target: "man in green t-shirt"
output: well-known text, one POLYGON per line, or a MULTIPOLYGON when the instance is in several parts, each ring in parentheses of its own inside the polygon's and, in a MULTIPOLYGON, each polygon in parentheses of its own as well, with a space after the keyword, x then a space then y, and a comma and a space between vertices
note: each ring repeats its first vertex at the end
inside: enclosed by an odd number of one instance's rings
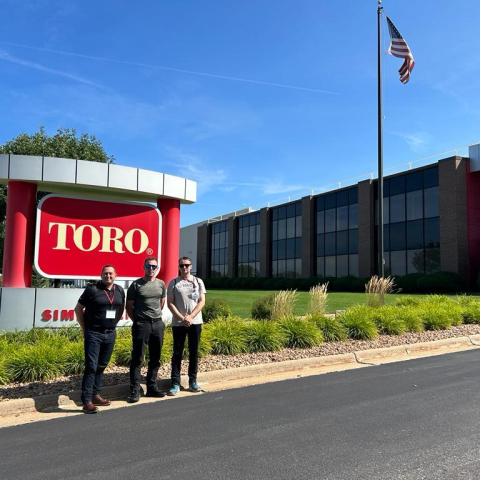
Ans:
POLYGON ((166 297, 166 291, 164 282, 156 277, 158 270, 158 260, 154 257, 147 257, 144 263, 144 276, 133 282, 128 289, 127 296, 126 310, 133 322, 132 329, 132 355, 130 369, 130 381, 131 392, 127 400, 131 404, 139 401, 141 393, 140 383, 141 379, 141 367, 144 357, 146 344, 149 348, 149 360, 146 380, 147 386, 146 396, 159 398, 166 395, 157 388, 157 375, 160 364, 160 358, 163 341, 165 325, 162 319, 162 311, 166 297))

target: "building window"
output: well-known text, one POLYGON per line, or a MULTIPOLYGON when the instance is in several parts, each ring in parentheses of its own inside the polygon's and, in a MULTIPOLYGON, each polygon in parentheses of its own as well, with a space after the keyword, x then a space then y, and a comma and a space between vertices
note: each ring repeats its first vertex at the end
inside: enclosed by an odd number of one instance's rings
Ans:
POLYGON ((356 187, 316 197, 316 250, 317 254, 316 273, 318 277, 340 277, 350 275, 358 276, 358 189, 356 187))
POLYGON ((272 277, 299 277, 301 273, 302 241, 302 205, 300 201, 278 207, 272 208, 272 240, 271 244, 272 258, 272 277))
MULTIPOLYGON (((412 273, 432 273, 440 270, 439 198, 438 175, 438 166, 398 176, 384 180, 384 242, 385 274, 397 276, 412 273)), ((377 225, 375 239, 375 245, 378 252, 378 197, 377 199, 377 225)))
POLYGON ((238 277, 255 277, 259 275, 260 263, 260 212, 239 216, 237 224, 238 224, 237 265, 238 277))
POLYGON ((222 277, 228 275, 228 220, 217 222, 211 225, 211 254, 210 273, 210 277, 222 277))

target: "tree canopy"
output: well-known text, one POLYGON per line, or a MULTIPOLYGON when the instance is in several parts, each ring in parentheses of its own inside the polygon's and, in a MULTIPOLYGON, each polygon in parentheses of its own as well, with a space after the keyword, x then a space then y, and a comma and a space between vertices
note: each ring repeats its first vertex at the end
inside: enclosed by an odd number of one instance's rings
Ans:
MULTIPOLYGON (((77 159, 105 163, 114 163, 114 157, 107 154, 104 149, 101 143, 95 136, 84 133, 77 135, 76 128, 59 128, 54 136, 49 136, 45 131, 44 127, 40 126, 39 131, 32 134, 22 133, 0 146, 0 154, 33 155, 77 159)), ((6 186, 0 185, 0 270, 2 269, 3 263, 3 254, 6 208, 6 186)))

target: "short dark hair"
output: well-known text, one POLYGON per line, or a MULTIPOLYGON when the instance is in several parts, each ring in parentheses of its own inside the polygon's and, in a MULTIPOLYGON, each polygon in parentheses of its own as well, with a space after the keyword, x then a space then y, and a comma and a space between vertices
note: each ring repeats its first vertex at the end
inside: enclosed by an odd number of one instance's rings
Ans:
POLYGON ((113 268, 113 269, 116 274, 116 270, 114 266, 110 264, 106 264, 108 265, 104 265, 101 271, 102 275, 103 273, 106 268, 113 268))
POLYGON ((148 257, 144 260, 144 264, 148 264, 146 263, 150 261, 155 261, 157 264, 158 266, 158 259, 156 257, 150 256, 148 257))
POLYGON ((179 264, 182 260, 188 260, 191 264, 192 262, 191 258, 184 256, 185 257, 181 257, 179 260, 179 264))

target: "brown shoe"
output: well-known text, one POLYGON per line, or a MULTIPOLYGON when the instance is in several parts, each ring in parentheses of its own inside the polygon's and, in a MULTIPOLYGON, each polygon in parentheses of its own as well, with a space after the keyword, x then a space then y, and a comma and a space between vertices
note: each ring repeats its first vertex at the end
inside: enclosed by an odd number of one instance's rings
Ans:
POLYGON ((97 394, 93 396, 92 401, 93 405, 102 406, 108 406, 111 404, 110 400, 108 400, 102 397, 98 394, 97 394))
POLYGON ((98 412, 98 407, 97 407, 91 402, 90 402, 83 405, 83 412, 86 414, 94 414, 98 412))

